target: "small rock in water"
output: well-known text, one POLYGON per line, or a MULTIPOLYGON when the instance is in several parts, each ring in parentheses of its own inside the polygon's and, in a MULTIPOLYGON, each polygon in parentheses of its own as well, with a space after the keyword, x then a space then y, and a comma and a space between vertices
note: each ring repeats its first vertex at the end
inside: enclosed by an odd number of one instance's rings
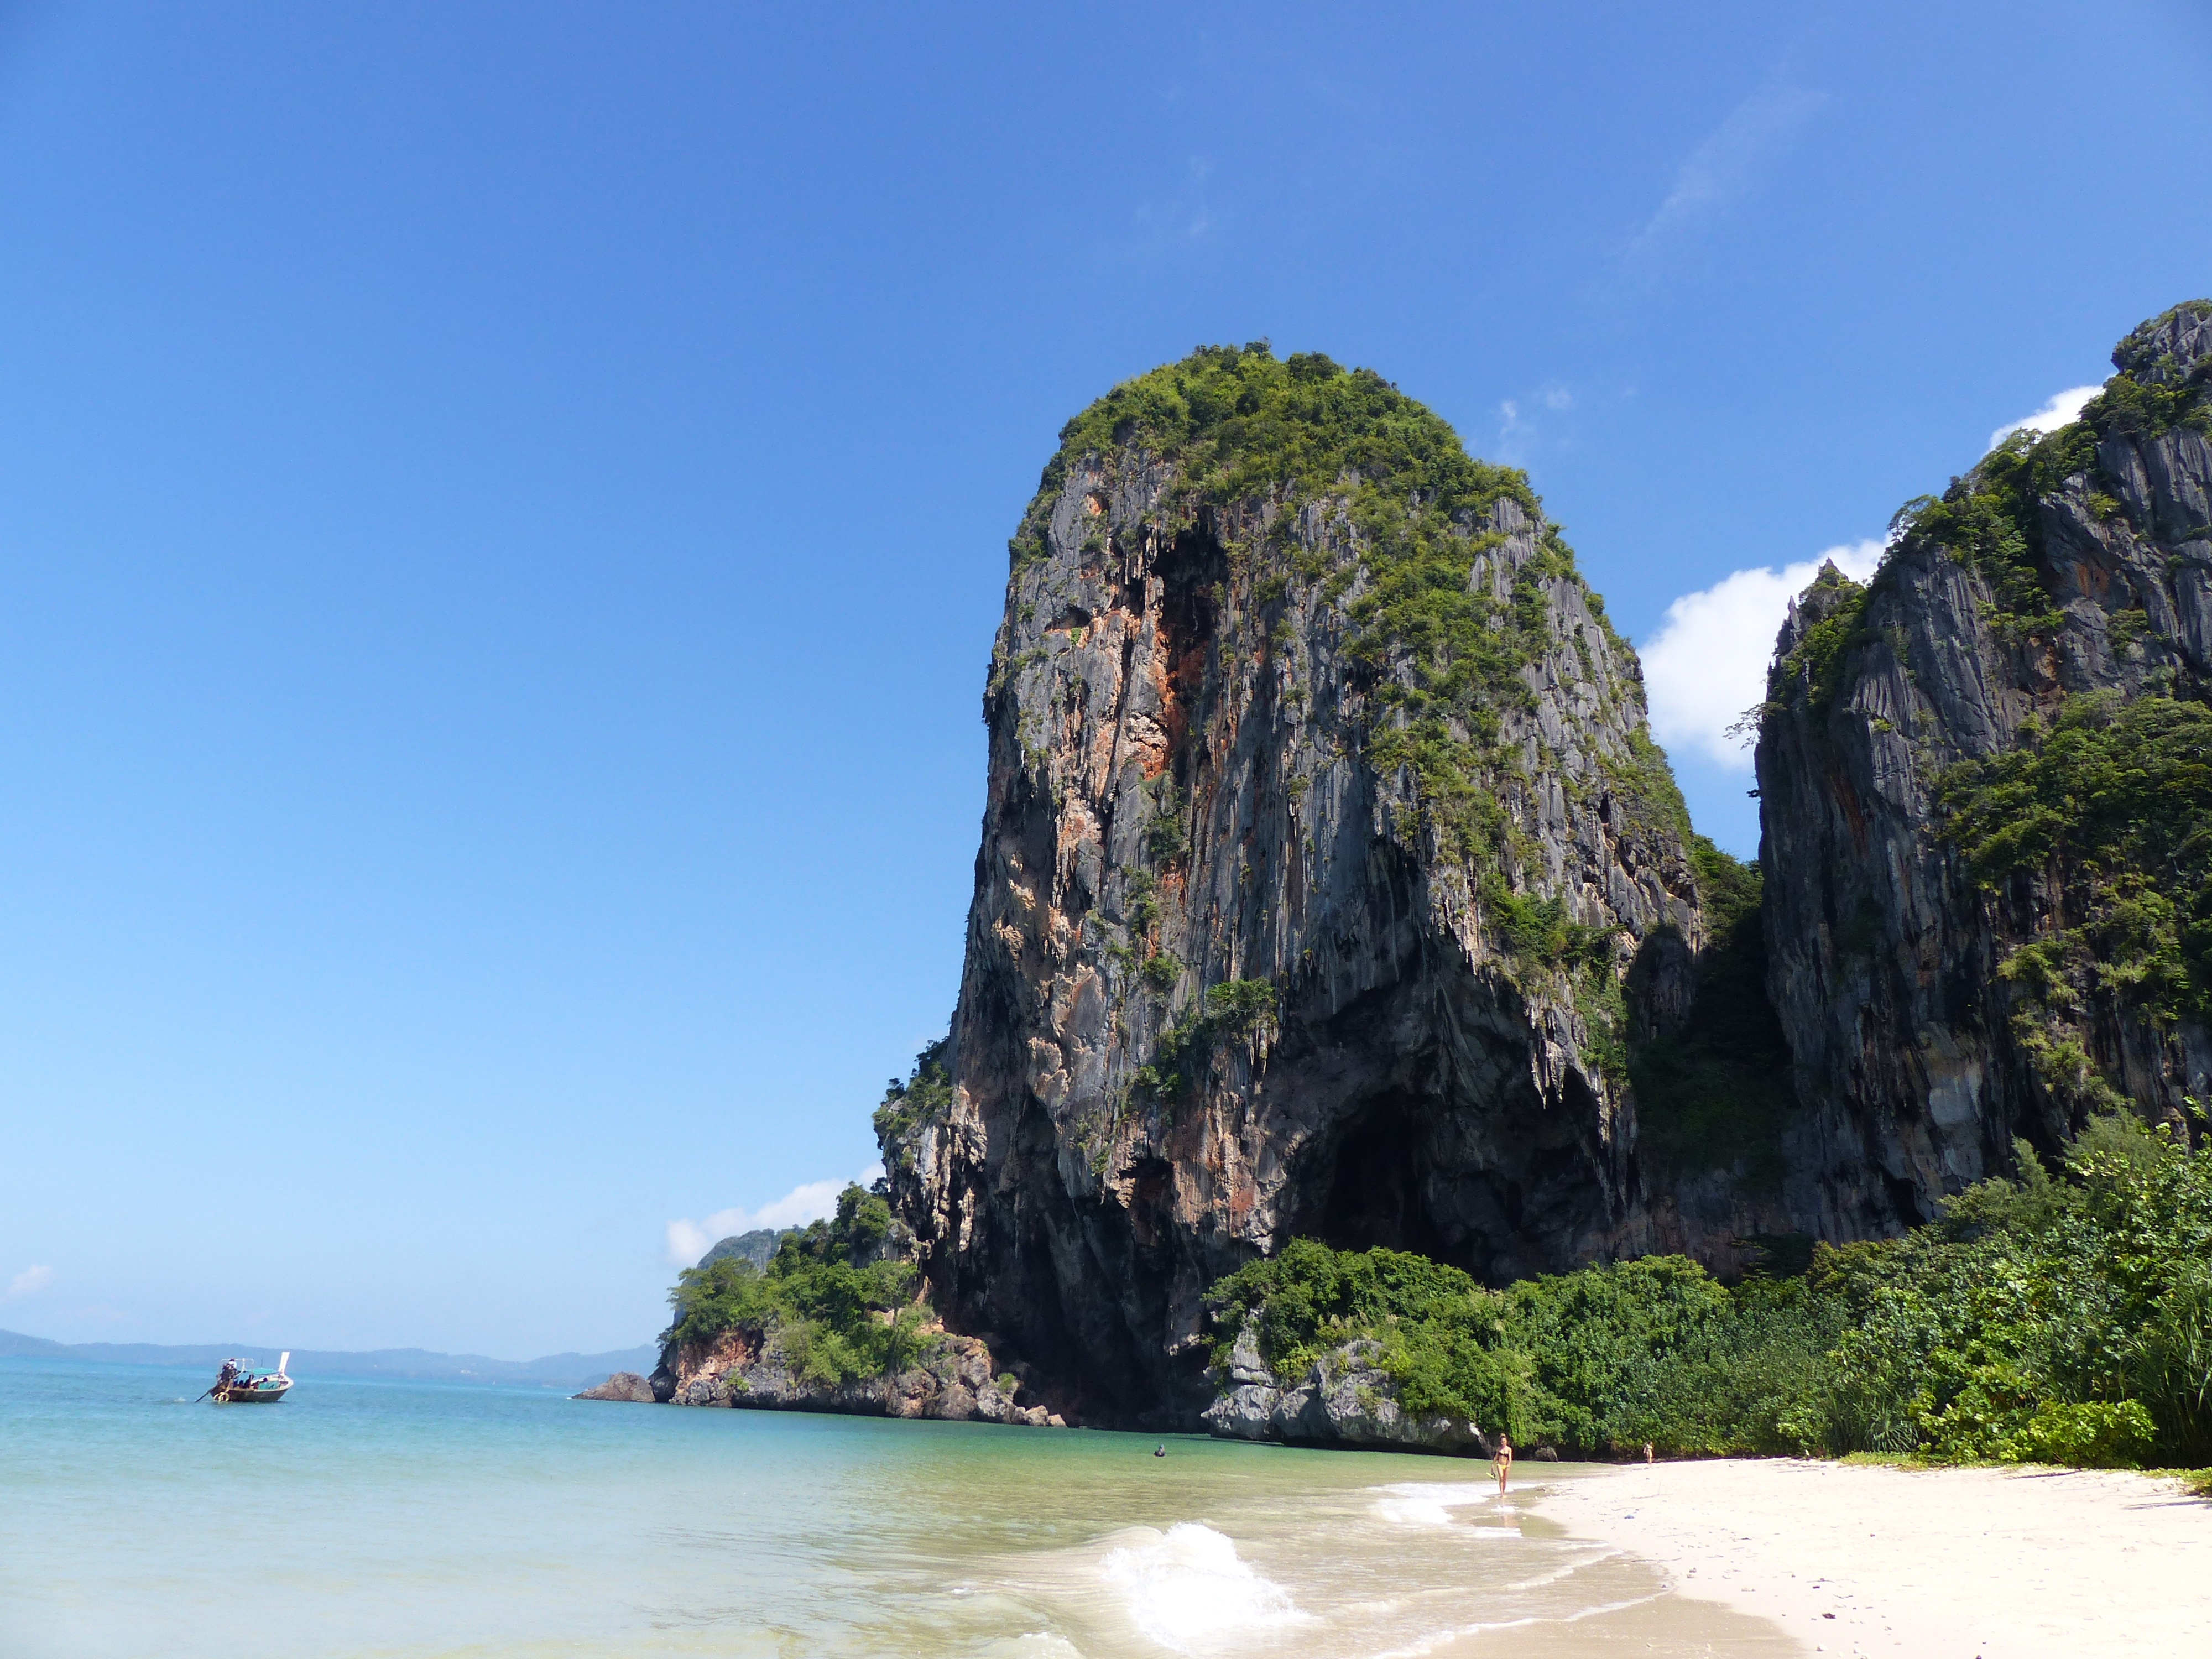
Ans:
POLYGON ((644 1376, 634 1372, 623 1371, 615 1373, 598 1387, 580 1392, 572 1397, 581 1400, 606 1401, 626 1402, 653 1403, 655 1398, 651 1384, 644 1376))

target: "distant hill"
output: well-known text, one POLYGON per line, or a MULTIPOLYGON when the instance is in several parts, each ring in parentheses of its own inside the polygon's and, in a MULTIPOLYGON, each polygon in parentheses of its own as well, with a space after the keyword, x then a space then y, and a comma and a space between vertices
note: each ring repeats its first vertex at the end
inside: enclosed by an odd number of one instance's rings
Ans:
POLYGON ((798 1231, 794 1227, 781 1230, 761 1229, 723 1238, 708 1250, 697 1265, 702 1267, 715 1261, 735 1256, 750 1261, 755 1267, 764 1271, 775 1255, 781 1239, 798 1231))
MULTIPOLYGON (((411 1348, 368 1351, 291 1350, 290 1375, 301 1379, 319 1374, 372 1379, 400 1379, 543 1387, 569 1391, 598 1384, 617 1370, 649 1372, 658 1362, 658 1348, 642 1346, 629 1350, 592 1354, 566 1352, 519 1363, 468 1354, 454 1355, 411 1348)), ((203 1366, 211 1370, 227 1358, 240 1358, 258 1365, 273 1365, 279 1358, 279 1349, 252 1345, 65 1344, 0 1329, 0 1358, 54 1358, 117 1364, 203 1366)))

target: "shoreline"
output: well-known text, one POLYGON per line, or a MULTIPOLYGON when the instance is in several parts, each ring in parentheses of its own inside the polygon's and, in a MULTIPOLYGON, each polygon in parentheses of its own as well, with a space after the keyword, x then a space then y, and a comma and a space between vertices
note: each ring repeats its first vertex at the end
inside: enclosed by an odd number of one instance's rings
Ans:
POLYGON ((1526 1502, 1577 1535, 1625 1550, 1662 1570, 1674 1593, 1765 1619, 1813 1652, 1912 1659, 2008 1659, 2192 1651, 2212 1629, 2212 1507, 2174 1479, 2119 1471, 1969 1468, 1915 1469, 1791 1459, 1735 1459, 1631 1465, 1593 1477, 1531 1486, 1526 1502))

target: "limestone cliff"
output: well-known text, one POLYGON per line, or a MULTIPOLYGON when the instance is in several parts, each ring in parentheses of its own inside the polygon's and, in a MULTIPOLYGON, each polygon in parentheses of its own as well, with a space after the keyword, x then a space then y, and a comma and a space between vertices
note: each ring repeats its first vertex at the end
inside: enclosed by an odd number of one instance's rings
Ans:
POLYGON ((1497 1279, 1658 1247, 1722 1250, 1754 1220, 1723 1193, 1648 1198, 1629 1069, 1632 1049, 1684 1018, 1705 927, 1680 795, 1647 733, 1639 669, 1520 474, 1470 460, 1445 425, 1371 373, 1251 347, 1212 349, 1123 386, 1069 424, 1018 531, 983 710, 989 730, 988 792, 959 1000, 950 1035, 878 1115, 893 1197, 947 1321, 1033 1361, 1057 1404, 1096 1420, 1191 1421, 1212 1392, 1201 1376, 1202 1292, 1217 1276, 1296 1236, 1416 1249, 1497 1279))
POLYGON ((1771 995, 1794 1056, 1800 1110, 1789 1132, 1789 1205, 1808 1231, 1838 1238, 1885 1232, 1929 1216, 1943 1196, 2012 1162, 2015 1134, 2051 1150, 2095 1108, 2124 1103, 2187 1130, 2186 1099, 2212 1102, 2206 1015, 2212 975, 2207 827, 2212 818, 2212 455, 2206 392, 2212 378, 2212 302, 2196 301, 2143 325, 2113 354, 2118 373, 2072 427, 2004 445, 1941 496, 1909 505, 1881 569, 1863 590, 1829 569, 1794 609, 1780 641, 1758 750, 1771 995))

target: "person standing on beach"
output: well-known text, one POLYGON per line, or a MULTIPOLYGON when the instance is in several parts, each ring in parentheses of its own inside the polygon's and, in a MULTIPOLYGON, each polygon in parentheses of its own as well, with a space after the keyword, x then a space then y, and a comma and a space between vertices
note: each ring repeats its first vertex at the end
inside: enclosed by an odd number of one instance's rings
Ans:
POLYGON ((1643 1445, 1644 1461, 1649 1465, 1654 1462, 1654 1443, 1647 1440, 1643 1445))
POLYGON ((1501 1433, 1493 1459, 1493 1464, 1497 1473, 1499 1494, 1503 1495, 1506 1492, 1510 1468, 1513 1461, 1514 1454, 1509 1437, 1501 1433))

